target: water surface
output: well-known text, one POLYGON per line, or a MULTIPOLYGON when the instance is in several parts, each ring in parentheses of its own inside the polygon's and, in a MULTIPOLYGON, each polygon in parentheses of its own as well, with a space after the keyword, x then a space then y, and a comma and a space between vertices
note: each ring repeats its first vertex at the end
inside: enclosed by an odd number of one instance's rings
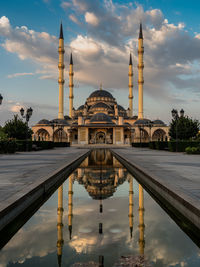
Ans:
POLYGON ((112 155, 109 151, 98 150, 92 152, 90 156, 80 165, 49 199, 15 235, 0 252, 0 267, 11 266, 82 266, 180 266, 200 267, 200 253, 199 249, 142 187, 112 155))

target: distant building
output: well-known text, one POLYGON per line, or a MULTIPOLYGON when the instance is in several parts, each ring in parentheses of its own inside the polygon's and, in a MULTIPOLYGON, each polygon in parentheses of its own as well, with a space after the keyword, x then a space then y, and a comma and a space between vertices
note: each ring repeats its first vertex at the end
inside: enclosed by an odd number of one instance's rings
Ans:
POLYGON ((119 145, 128 144, 132 142, 147 142, 151 140, 167 140, 169 127, 165 125, 163 121, 159 120, 150 121, 149 119, 143 117, 143 70, 144 66, 143 61, 143 52, 144 54, 143 40, 142 25, 140 24, 138 52, 138 93, 139 97, 138 102, 138 116, 133 116, 133 72, 132 57, 130 54, 128 77, 129 75, 129 107, 126 109, 117 103, 116 99, 112 95, 111 93, 103 89, 102 86, 97 90, 90 94, 83 105, 81 105, 78 109, 74 109, 73 102, 74 97, 73 92, 73 58, 71 53, 69 68, 69 116, 64 116, 64 52, 64 43, 62 23, 60 29, 59 46, 58 50, 59 56, 59 61, 58 65, 59 71, 59 77, 58 81, 59 85, 59 109, 58 118, 54 119, 50 121, 45 119, 40 120, 36 125, 32 127, 33 133, 33 139, 38 140, 50 140, 58 142, 62 141, 74 144, 121 144, 119 145))

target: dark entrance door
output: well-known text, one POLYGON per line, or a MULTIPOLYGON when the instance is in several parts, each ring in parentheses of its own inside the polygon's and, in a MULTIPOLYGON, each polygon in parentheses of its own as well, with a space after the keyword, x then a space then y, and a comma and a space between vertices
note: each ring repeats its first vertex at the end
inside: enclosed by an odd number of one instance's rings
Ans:
POLYGON ((104 132, 98 132, 96 135, 96 144, 105 144, 106 137, 104 132))

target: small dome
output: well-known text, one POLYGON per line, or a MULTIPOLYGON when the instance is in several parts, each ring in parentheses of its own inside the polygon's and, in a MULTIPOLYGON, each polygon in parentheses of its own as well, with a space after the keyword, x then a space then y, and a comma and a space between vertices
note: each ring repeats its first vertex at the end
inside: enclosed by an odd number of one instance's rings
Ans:
POLYGON ((165 124, 162 120, 156 119, 158 120, 154 120, 153 123, 153 124, 160 125, 165 125, 165 124))
POLYGON ((114 99, 112 95, 112 94, 105 90, 98 90, 94 91, 94 92, 90 94, 89 98, 98 97, 107 97, 113 99, 114 99))
POLYGON ((68 125, 69 125, 67 121, 63 119, 57 119, 59 118, 55 119, 54 119, 50 121, 50 123, 55 124, 68 125))
POLYGON ((151 121, 148 119, 139 119, 133 124, 136 125, 148 125, 151 121))
POLYGON ((103 102, 99 102, 95 104, 90 107, 90 109, 99 108, 111 109, 112 108, 103 102))
POLYGON ((83 105, 79 106, 80 107, 76 110, 83 110, 84 109, 84 105, 83 105))
POLYGON ((118 105, 118 109, 121 111, 127 111, 124 109, 125 108, 120 105, 118 105))
POLYGON ((50 124, 50 121, 45 119, 43 119, 41 120, 36 124, 44 125, 42 124, 50 124))
POLYGON ((95 123, 95 122, 100 123, 113 123, 110 117, 107 115, 103 113, 96 113, 90 120, 90 122, 95 123))
POLYGON ((65 118, 63 119, 67 120, 71 120, 72 118, 67 115, 63 117, 65 118))

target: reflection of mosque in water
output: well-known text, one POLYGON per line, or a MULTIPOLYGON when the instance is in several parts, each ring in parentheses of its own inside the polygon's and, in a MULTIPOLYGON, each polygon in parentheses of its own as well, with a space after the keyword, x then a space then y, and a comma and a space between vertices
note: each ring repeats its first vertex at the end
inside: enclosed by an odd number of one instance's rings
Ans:
MULTIPOLYGON (((119 185, 123 183, 124 181, 128 181, 129 185, 129 212, 128 216, 129 220, 130 236, 132 239, 133 227, 133 205, 134 207, 133 198, 133 178, 112 155, 109 151, 107 151, 103 150, 96 150, 92 151, 89 157, 84 160, 80 166, 74 173, 69 176, 68 183, 68 221, 69 239, 72 240, 72 229, 73 207, 73 184, 75 180, 80 184, 84 185, 85 188, 91 197, 96 200, 100 201, 99 213, 103 213, 103 199, 109 198, 113 195, 119 185)), ((63 236, 63 199, 63 186, 61 185, 58 190, 57 229, 57 246, 58 266, 61 266, 62 248, 64 243, 63 236)), ((144 236, 144 202, 143 189, 141 185, 139 185, 139 226, 138 224, 139 232, 139 253, 142 258, 144 258, 144 249, 145 245, 144 236)), ((104 266, 104 258, 101 254, 99 257, 99 263, 90 262, 91 265, 79 265, 82 266, 104 266)), ((100 221, 99 226, 99 234, 103 234, 103 225, 100 221)), ((118 266, 124 266, 123 264, 118 266)), ((80 266, 78 265, 72 265, 75 266, 80 266)))

